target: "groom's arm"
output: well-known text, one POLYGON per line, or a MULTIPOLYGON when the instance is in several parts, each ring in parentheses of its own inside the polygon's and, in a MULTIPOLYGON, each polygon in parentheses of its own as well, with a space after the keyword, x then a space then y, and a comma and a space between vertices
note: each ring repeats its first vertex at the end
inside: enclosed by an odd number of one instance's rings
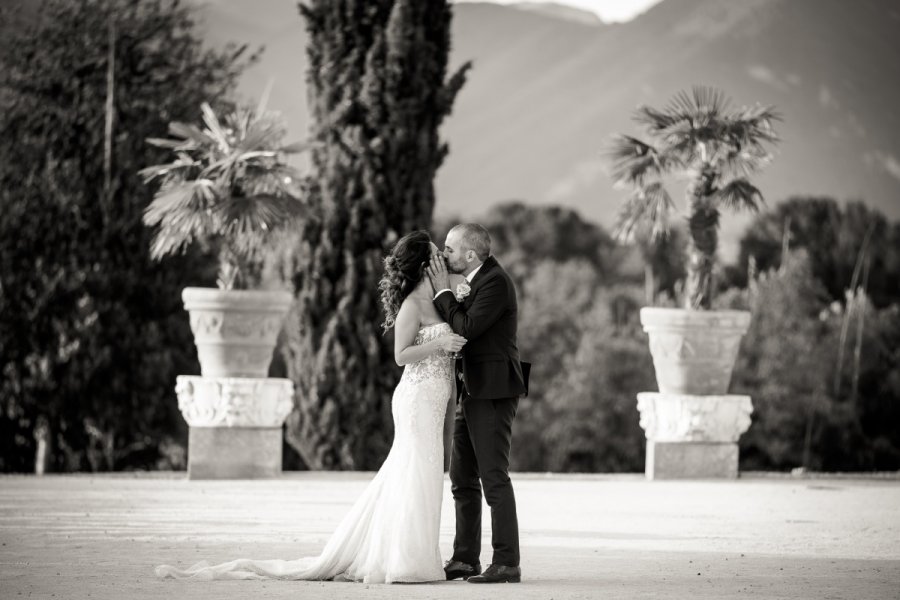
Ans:
POLYGON ((446 292, 450 292, 459 285, 467 281, 465 277, 455 274, 449 274, 449 287, 446 287, 435 292, 433 298, 436 299, 440 295, 446 292))
POLYGON ((476 339, 500 319, 506 309, 506 303, 508 296, 507 282, 501 277, 493 277, 480 284, 478 291, 468 308, 464 308, 462 304, 451 294, 440 294, 434 299, 434 303, 442 318, 449 323, 455 332, 470 341, 476 339))

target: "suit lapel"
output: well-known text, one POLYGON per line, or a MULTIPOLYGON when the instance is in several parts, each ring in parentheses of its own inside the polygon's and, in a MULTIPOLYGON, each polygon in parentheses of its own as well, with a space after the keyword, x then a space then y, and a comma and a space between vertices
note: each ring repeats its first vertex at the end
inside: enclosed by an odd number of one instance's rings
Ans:
POLYGON ((497 264, 493 256, 489 256, 484 262, 475 275, 470 283, 471 293, 463 300, 463 306, 467 308, 471 303, 475 295, 479 283, 490 269, 497 264))
POLYGON ((485 274, 497 264, 493 256, 489 256, 484 262, 474 277, 470 285, 473 290, 477 287, 478 283, 482 280, 485 274))

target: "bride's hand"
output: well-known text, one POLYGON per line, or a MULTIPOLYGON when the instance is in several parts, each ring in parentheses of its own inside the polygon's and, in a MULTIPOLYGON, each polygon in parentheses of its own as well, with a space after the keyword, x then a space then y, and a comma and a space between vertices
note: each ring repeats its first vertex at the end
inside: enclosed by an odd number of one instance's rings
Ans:
POLYGON ((452 353, 459 352, 463 347, 467 341, 466 338, 463 337, 454 333, 435 339, 436 343, 439 349, 452 353))

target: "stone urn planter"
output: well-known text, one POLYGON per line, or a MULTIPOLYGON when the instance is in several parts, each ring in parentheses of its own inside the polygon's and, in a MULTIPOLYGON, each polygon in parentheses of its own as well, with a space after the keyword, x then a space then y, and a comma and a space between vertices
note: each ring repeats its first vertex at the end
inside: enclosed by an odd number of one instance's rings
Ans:
POLYGON ((253 266, 260 264, 275 233, 299 225, 298 220, 308 215, 308 204, 303 200, 302 175, 287 162, 288 155, 309 151, 314 144, 304 142, 284 145, 282 139, 287 128, 281 119, 265 109, 265 100, 255 107, 234 106, 222 119, 208 102, 201 103, 202 124, 169 122, 169 138, 147 137, 148 144, 168 150, 169 162, 148 166, 139 172, 146 182, 160 184, 144 213, 143 224, 157 229, 150 246, 154 260, 177 254, 198 241, 218 254, 217 288, 184 288, 182 296, 196 344, 202 375, 176 377, 178 406, 189 426, 188 476, 192 479, 270 477, 281 473, 282 425, 293 404, 293 385, 291 380, 267 377, 277 337, 294 296, 290 292, 257 290, 258 278, 252 276, 253 266))
POLYGON ((266 378, 277 337, 293 298, 292 293, 285 291, 238 290, 226 290, 211 288, 188 287, 183 290, 182 297, 185 308, 190 314, 190 325, 194 336, 203 377, 233 377, 266 378))
POLYGON ((749 396, 727 394, 741 339, 749 327, 751 314, 745 311, 700 311, 681 309, 646 307, 640 313, 643 328, 648 335, 659 391, 637 394, 641 425, 647 436, 646 474, 648 478, 655 479, 736 477, 738 468, 738 438, 749 427, 752 404, 749 396))
POLYGON ((612 139, 609 150, 611 173, 617 185, 631 189, 623 205, 615 229, 616 237, 655 242, 653 252, 671 253, 684 258, 685 275, 679 301, 685 309, 642 308, 641 322, 649 337, 659 391, 638 394, 638 408, 647 438, 646 474, 650 478, 736 477, 738 464, 737 438, 749 425, 752 406, 748 396, 731 396, 727 393, 740 342, 750 323, 749 312, 712 310, 721 211, 759 210, 764 194, 749 178, 772 159, 768 147, 779 142, 774 123, 781 119, 775 107, 756 105, 733 108, 724 92, 714 87, 695 86, 678 92, 662 108, 639 106, 633 118, 646 131, 646 140, 624 133, 612 139), (678 239, 659 245, 671 232, 669 223, 676 210, 664 179, 685 177, 686 237, 682 255, 678 239))
POLYGON ((749 311, 703 311, 669 308, 645 307, 640 310, 641 325, 648 336, 660 393, 708 395, 719 395, 727 393, 741 340, 749 327, 751 315, 749 311))
POLYGON ((188 471, 190 479, 224 479, 274 477, 281 473, 282 425, 293 406, 293 385, 291 380, 267 377, 277 337, 294 296, 287 291, 231 290, 189 287, 184 289, 182 296, 186 310, 190 312, 190 322, 201 365, 202 376, 178 376, 176 388, 179 408, 190 427, 188 471))

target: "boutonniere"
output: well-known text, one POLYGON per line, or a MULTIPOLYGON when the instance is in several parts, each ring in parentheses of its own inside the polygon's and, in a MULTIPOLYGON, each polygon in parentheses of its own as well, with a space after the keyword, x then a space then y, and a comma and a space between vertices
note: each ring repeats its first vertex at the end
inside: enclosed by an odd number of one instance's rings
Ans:
POLYGON ((461 283, 456 286, 455 296, 457 300, 461 302, 463 300, 470 294, 471 290, 470 286, 466 283, 461 283))

